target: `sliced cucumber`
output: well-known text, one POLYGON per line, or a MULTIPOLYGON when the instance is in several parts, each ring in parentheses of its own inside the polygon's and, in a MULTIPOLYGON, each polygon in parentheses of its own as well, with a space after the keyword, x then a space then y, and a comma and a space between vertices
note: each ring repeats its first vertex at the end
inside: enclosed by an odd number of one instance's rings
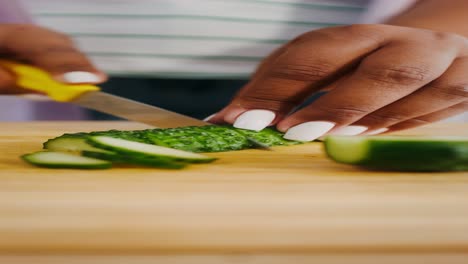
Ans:
POLYGON ((187 163, 175 161, 173 159, 161 157, 159 158, 153 157, 147 158, 149 157, 143 157, 139 155, 121 155, 113 153, 111 154, 100 152, 88 151, 84 151, 80 154, 87 157, 94 158, 111 161, 112 163, 121 165, 130 164, 146 166, 162 168, 169 169, 180 169, 186 167, 187 163))
POLYGON ((92 158, 80 156, 68 153, 60 152, 46 151, 42 151, 24 155, 21 157, 25 161, 36 166, 50 168, 62 168, 85 169, 104 169, 112 167, 112 163, 108 161, 92 158))
POLYGON ((348 136, 327 136, 324 142, 327 155, 332 159, 338 162, 343 163, 362 166, 374 169, 385 170, 412 171, 459 171, 468 170, 468 138, 464 137, 412 137, 390 136, 369 137, 361 136, 350 137, 348 136))
POLYGON ((92 146, 86 142, 86 136, 63 136, 57 138, 51 139, 44 143, 44 149, 47 149, 51 151, 66 152, 80 153, 83 151, 89 151, 107 153, 111 154, 111 152, 98 148, 92 146))
POLYGON ((302 142, 288 140, 283 138, 283 133, 282 133, 271 128, 266 128, 260 131, 255 131, 235 128, 235 130, 247 137, 263 144, 267 146, 271 146, 292 145, 299 144, 302 142))
POLYGON ((176 161, 181 161, 193 163, 202 163, 214 161, 215 158, 195 153, 175 149, 143 143, 105 136, 90 136, 87 141, 90 144, 96 147, 111 151, 124 156, 130 156, 147 159, 152 158, 169 158, 176 161))
POLYGON ((302 142, 285 140, 282 133, 270 128, 258 132, 234 128, 230 126, 222 126, 208 125, 199 127, 193 126, 163 129, 153 129, 129 131, 112 130, 106 131, 99 131, 86 133, 66 134, 54 139, 52 139, 45 143, 45 148, 49 148, 54 145, 54 140, 61 138, 68 138, 72 137, 79 138, 85 138, 91 136, 106 136, 155 145, 193 152, 219 152, 255 148, 255 145, 248 139, 252 139, 267 146, 274 146, 299 144, 302 142))

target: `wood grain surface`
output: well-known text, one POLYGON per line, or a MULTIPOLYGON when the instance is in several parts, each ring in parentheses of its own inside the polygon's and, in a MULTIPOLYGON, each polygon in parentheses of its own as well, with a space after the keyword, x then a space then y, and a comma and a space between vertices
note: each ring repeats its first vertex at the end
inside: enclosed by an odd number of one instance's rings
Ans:
MULTIPOLYGON (((0 123, 0 263, 151 263, 155 260, 165 263, 314 263, 373 263, 377 259, 382 263, 467 263, 468 255, 468 173, 405 173, 368 171, 335 163, 325 158, 320 143, 275 148, 272 152, 253 150, 211 154, 221 159, 213 164, 194 165, 179 171, 131 167, 95 171, 42 169, 30 166, 19 159, 19 155, 39 150, 44 140, 69 132, 115 129, 141 129, 147 126, 125 122, 32 122, 28 123, 0 123)), ((468 124, 436 124, 402 133, 404 134, 435 135, 468 135, 468 124)))

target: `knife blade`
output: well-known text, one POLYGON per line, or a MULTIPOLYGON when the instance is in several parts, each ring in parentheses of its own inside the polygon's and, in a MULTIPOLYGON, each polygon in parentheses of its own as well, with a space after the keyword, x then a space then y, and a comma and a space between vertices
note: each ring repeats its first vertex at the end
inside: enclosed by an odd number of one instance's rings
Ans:
MULTIPOLYGON (((9 69, 15 73, 17 77, 16 84, 20 87, 41 92, 46 94, 55 101, 71 103, 76 105, 105 113, 128 120, 144 123, 160 128, 168 128, 184 126, 198 126, 211 125, 210 123, 154 106, 146 104, 100 91, 100 88, 94 85, 84 84, 71 85, 58 82, 51 78, 48 73, 38 68, 28 65, 5 60, 0 60, 0 65, 9 69)), ((267 150, 271 150, 268 146, 251 138, 247 138, 249 142, 259 149, 267 150)))
POLYGON ((125 98, 98 91, 94 91, 90 92, 87 92, 68 102, 73 104, 95 110, 129 120, 147 124, 160 128, 170 128, 184 126, 199 126, 210 125, 207 122, 160 108, 125 98))

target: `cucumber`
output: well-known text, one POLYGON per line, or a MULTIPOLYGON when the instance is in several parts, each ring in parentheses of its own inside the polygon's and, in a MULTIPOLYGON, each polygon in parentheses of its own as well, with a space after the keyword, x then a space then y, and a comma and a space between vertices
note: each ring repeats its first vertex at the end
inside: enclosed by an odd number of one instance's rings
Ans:
POLYGON ((382 136, 376 137, 356 136, 352 137, 348 136, 327 136, 324 141, 326 154, 333 160, 342 163, 363 166, 371 169, 401 171, 461 171, 468 170, 468 137, 424 137, 382 136))
POLYGON ((89 136, 86 142, 95 147, 111 151, 123 156, 130 157, 134 157, 144 159, 154 159, 158 162, 160 162, 162 158, 169 159, 173 161, 181 161, 189 163, 204 163, 213 161, 217 158, 210 157, 203 155, 171 148, 154 145, 122 139, 105 136, 89 136))
POLYGON ((111 167, 112 163, 108 161, 93 158, 85 157, 80 156, 68 153, 61 152, 45 151, 41 151, 33 153, 24 155, 21 158, 25 161, 33 165, 41 167, 52 168, 62 168, 85 169, 106 169, 111 167))
POLYGON ((288 140, 283 138, 283 134, 282 133, 271 128, 266 128, 260 131, 256 131, 241 129, 236 128, 237 131, 247 137, 263 144, 267 146, 272 146, 291 145, 300 144, 300 142, 298 141, 294 141, 288 140))
POLYGON ((48 140, 43 144, 44 148, 50 151, 65 152, 80 153, 84 151, 106 153, 110 154, 111 152, 101 149, 92 146, 86 142, 86 136, 79 136, 68 135, 48 140))
MULTIPOLYGON (((301 142, 288 140, 284 139, 282 133, 270 128, 265 129, 259 132, 240 129, 229 126, 222 126, 208 125, 199 127, 194 126, 164 129, 152 129, 129 131, 110 130, 108 131, 99 131, 87 133, 65 134, 59 137, 50 140, 44 144, 44 147, 49 149, 51 145, 52 147, 55 140, 63 137, 68 138, 72 137, 85 139, 90 136, 106 136, 144 143, 162 146, 192 152, 220 152, 256 148, 249 138, 261 143, 268 147, 286 145, 301 144, 301 142)), ((54 143, 60 146, 63 143, 59 141, 54 143)))
POLYGON ((80 154, 87 157, 95 158, 112 162, 113 164, 124 165, 130 164, 137 165, 153 167, 168 169, 181 169, 185 167, 187 163, 176 161, 172 159, 168 158, 143 157, 138 155, 121 155, 114 153, 110 154, 101 152, 88 151, 84 151, 80 154))
POLYGON ((109 161, 115 164, 131 164, 155 167, 171 169, 180 169, 186 166, 186 163, 178 162, 171 159, 160 158, 158 159, 153 158, 149 159, 136 156, 124 155, 118 154, 114 152, 94 147, 86 142, 89 136, 87 134, 83 135, 67 135, 49 140, 44 143, 44 147, 50 151, 67 152, 78 154, 87 157, 109 161))
POLYGON ((154 144, 192 152, 218 152, 230 150, 236 150, 248 148, 249 144, 245 136, 228 127, 216 126, 208 126, 198 127, 193 126, 189 127, 185 127, 166 129, 162 129, 155 131, 148 131, 147 137, 152 140, 154 144))

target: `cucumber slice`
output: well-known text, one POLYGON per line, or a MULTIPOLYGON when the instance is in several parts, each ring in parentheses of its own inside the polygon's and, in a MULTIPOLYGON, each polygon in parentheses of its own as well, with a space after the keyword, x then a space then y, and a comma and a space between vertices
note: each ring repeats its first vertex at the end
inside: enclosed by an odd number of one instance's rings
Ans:
POLYGON ((347 164, 358 165, 372 169, 385 170, 410 171, 459 171, 468 170, 468 138, 464 137, 416 137, 384 136, 374 137, 356 136, 352 137, 346 136, 327 136, 324 142, 327 155, 332 159, 338 162, 347 164))
MULTIPOLYGON (((140 142, 145 143, 151 143, 151 139, 150 141, 146 136, 146 134, 148 130, 137 130, 129 131, 113 130, 109 130, 107 131, 103 131, 91 132, 90 131, 89 136, 107 136, 115 138, 119 138, 127 140, 140 142)), ((157 130, 159 129, 155 129, 153 130, 157 130)))
POLYGON ((36 166, 50 168, 62 168, 85 169, 106 169, 112 166, 112 162, 92 158, 75 155, 69 153, 48 151, 42 151, 24 155, 21 157, 25 161, 36 166))
POLYGON ((202 163, 214 161, 217 158, 209 157, 204 155, 170 148, 143 143, 105 136, 92 136, 88 138, 87 142, 93 146, 111 151, 121 155, 139 157, 147 159, 152 158, 159 158, 163 157, 178 161, 182 161, 192 163, 202 163))
POLYGON ((161 157, 162 158, 151 157, 149 158, 136 155, 121 155, 110 152, 111 154, 101 152, 87 151, 83 151, 81 154, 84 156, 94 158, 111 161, 112 163, 121 165, 130 164, 146 166, 161 168, 170 169, 181 169, 185 167, 188 163, 173 161, 175 160, 167 158, 161 157))
POLYGON ((111 152, 101 149, 92 146, 86 142, 86 136, 63 136, 57 138, 51 139, 44 143, 44 149, 47 149, 51 151, 66 152, 80 153, 84 151, 90 151, 95 152, 106 153, 110 154, 111 152))
POLYGON ((283 133, 282 133, 271 128, 266 128, 260 131, 255 131, 235 128, 233 128, 237 131, 247 137, 255 140, 258 142, 265 144, 267 146, 271 146, 292 145, 299 144, 302 142, 288 140, 283 138, 283 133))

